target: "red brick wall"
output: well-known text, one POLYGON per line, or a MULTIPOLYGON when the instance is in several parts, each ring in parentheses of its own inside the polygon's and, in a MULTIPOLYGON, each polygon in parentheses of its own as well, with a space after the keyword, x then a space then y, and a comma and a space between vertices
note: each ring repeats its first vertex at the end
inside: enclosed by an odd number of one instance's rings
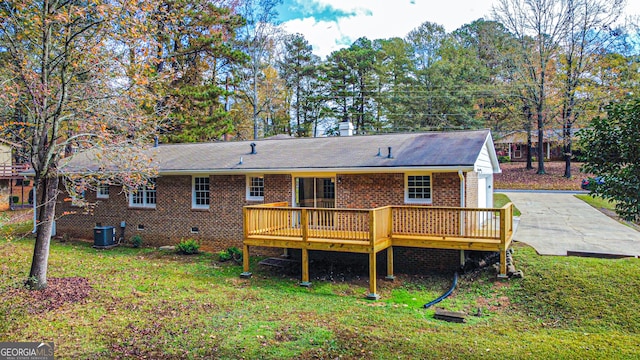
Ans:
POLYGON ((285 201, 290 205, 292 200, 292 178, 290 174, 268 174, 264 176, 265 192, 264 203, 282 202, 285 201))
POLYGON ((338 174, 336 182, 336 208, 354 208, 367 209, 390 205, 400 205, 404 204, 404 174, 399 173, 395 174, 338 174))
MULTIPOLYGON (((111 188, 109 199, 98 201, 91 214, 83 214, 83 209, 71 206, 69 202, 59 201, 57 205, 58 220, 56 225, 58 235, 67 234, 73 237, 92 239, 94 226, 99 223, 103 226, 116 226, 117 236, 121 236, 120 221, 126 221, 125 237, 126 241, 137 234, 143 237, 143 244, 156 246, 174 244, 183 239, 192 238, 199 240, 202 244, 215 251, 225 249, 231 246, 241 247, 242 243, 242 206, 261 203, 254 201, 246 201, 246 177, 242 175, 218 175, 210 177, 210 209, 191 209, 192 176, 168 176, 157 178, 157 203, 155 209, 147 209, 129 208, 128 198, 115 187, 111 188), (69 210, 76 213, 59 217, 69 210), (192 227, 198 227, 198 234, 191 232, 192 227), (145 230, 137 230, 138 225, 142 225, 145 230)), ((270 202, 279 201, 291 201, 291 175, 265 175, 265 199, 270 202)), ((96 202, 95 193, 87 193, 87 201, 96 202)))
POLYGON ((432 191, 433 205, 436 206, 460 207, 460 180, 458 174, 454 172, 449 172, 447 173, 436 173, 432 175, 432 191))
MULTIPOLYGON (((389 205, 404 205, 404 173, 394 174, 338 174, 336 188, 336 208, 372 208, 389 205)), ((457 173, 432 173, 432 206, 445 206, 460 207, 460 180, 457 173)))
MULTIPOLYGON (((129 208, 127 197, 112 186, 110 198, 99 202, 92 214, 78 214, 63 216, 57 222, 57 235, 68 234, 73 237, 92 239, 94 226, 98 223, 104 226, 115 226, 120 237, 119 223, 124 220, 127 224, 125 238, 130 239, 135 233, 143 236, 143 244, 157 246, 177 243, 182 239, 195 238, 208 248, 217 251, 232 246, 240 247, 242 243, 242 206, 259 202, 246 202, 246 177, 242 175, 212 175, 210 179, 210 210, 191 209, 192 176, 168 176, 157 178, 157 204, 155 209, 141 209, 129 208), (198 227, 198 234, 191 233, 191 227, 198 227), (145 230, 137 230, 137 225, 143 225, 145 230)), ((336 178, 336 208, 371 208, 388 205, 404 205, 404 173, 388 174, 339 174, 336 178)), ((399 272, 407 272, 414 268, 421 269, 442 270, 457 266, 459 262, 459 251, 423 249, 398 249, 395 258, 399 272)), ((433 206, 460 206, 459 179, 457 173, 434 173, 432 177, 433 206)), ((292 201, 292 177, 288 174, 265 175, 265 202, 292 201)), ((58 215, 68 211, 81 211, 82 209, 71 207, 69 203, 59 201, 57 211, 58 215)), ((88 201, 95 201, 95 194, 87 194, 88 201)), ((471 196, 471 191, 467 191, 467 196, 471 196)))

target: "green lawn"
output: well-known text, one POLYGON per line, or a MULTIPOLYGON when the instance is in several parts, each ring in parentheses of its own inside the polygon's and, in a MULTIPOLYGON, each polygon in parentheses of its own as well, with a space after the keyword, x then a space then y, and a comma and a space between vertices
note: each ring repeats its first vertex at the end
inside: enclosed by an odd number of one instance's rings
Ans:
POLYGON ((0 332, 2 341, 55 341, 57 358, 227 358, 231 359, 402 358, 480 358, 503 359, 537 358, 582 359, 639 358, 640 305, 640 261, 636 259, 609 260, 571 257, 541 257, 528 247, 516 243, 514 257, 516 267, 524 271, 525 279, 497 280, 495 268, 461 276, 457 290, 438 307, 475 314, 481 308, 482 316, 469 316, 466 324, 449 323, 433 319, 434 309, 422 309, 422 304, 437 297, 450 286, 451 276, 399 276, 395 283, 380 282, 381 301, 363 300, 367 290, 366 275, 350 282, 315 281, 310 289, 297 286, 298 278, 265 270, 253 263, 254 277, 249 280, 240 279, 241 267, 232 263, 218 264, 211 253, 185 257, 152 249, 117 248, 105 251, 94 250, 88 243, 53 241, 48 273, 52 283, 57 278, 74 278, 77 285, 87 281, 92 288, 86 294, 82 285, 63 288, 48 298, 20 288, 29 270, 33 240, 13 238, 5 233, 0 242, 0 332))
MULTIPOLYGON (((500 208, 504 206, 506 204, 511 201, 508 197, 508 196, 502 193, 494 193, 493 197, 494 203, 494 208, 500 208)), ((516 216, 520 216, 521 214, 520 210, 514 205, 514 211, 513 215, 516 216)))
POLYGON ((593 207, 598 209, 602 208, 614 211, 615 209, 615 202, 610 201, 604 199, 600 197, 593 197, 588 194, 578 194, 574 196, 587 203, 593 207))

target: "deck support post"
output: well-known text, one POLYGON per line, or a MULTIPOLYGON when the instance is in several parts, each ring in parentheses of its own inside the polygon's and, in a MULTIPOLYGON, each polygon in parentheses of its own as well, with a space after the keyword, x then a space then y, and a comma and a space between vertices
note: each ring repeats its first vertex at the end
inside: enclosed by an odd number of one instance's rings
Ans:
POLYGON ((369 254, 369 294, 365 297, 369 300, 377 300, 381 297, 376 293, 376 284, 377 276, 376 265, 377 267, 376 260, 376 253, 372 250, 369 254))
POLYGON ((500 250, 500 268, 498 276, 498 278, 503 279, 509 278, 508 277, 507 273, 506 256, 506 249, 502 248, 500 250))
POLYGON ((252 274, 249 270, 250 259, 249 250, 249 246, 247 245, 243 245, 243 270, 244 272, 240 274, 241 279, 242 278, 249 278, 253 275, 252 274))
POLYGON ((386 249, 387 255, 387 274, 385 278, 385 280, 391 281, 395 280, 393 265, 393 247, 391 246, 386 249))
POLYGON ((309 287, 311 286, 311 282, 309 280, 309 262, 308 251, 305 247, 301 249, 302 255, 302 280, 299 285, 305 287, 309 287))
MULTIPOLYGON (((503 279, 508 278, 507 274, 506 253, 508 245, 506 241, 507 239, 507 221, 506 217, 507 213, 507 206, 500 209, 500 255, 500 268, 498 278, 503 279)), ((508 207, 511 208, 511 206, 508 207)))

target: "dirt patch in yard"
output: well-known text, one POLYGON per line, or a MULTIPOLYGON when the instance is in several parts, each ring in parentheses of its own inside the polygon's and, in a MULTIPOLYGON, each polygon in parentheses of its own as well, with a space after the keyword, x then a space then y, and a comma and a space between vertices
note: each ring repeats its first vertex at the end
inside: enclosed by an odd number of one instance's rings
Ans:
POLYGON ((572 163, 572 178, 564 178, 565 162, 545 162, 545 168, 546 174, 537 174, 537 164, 534 164, 534 169, 526 170, 526 163, 513 162, 511 163, 501 163, 500 167, 503 173, 494 175, 494 188, 499 189, 517 189, 540 190, 581 190, 581 179, 589 176, 588 174, 584 174, 579 171, 581 163, 572 163))
POLYGON ((84 303, 87 299, 91 292, 92 288, 87 279, 82 277, 71 277, 67 278, 49 278, 47 281, 47 287, 42 290, 31 290, 24 288, 19 288, 11 289, 0 297, 4 301, 19 300, 19 302, 26 304, 29 313, 42 313, 56 309, 71 303, 84 303))

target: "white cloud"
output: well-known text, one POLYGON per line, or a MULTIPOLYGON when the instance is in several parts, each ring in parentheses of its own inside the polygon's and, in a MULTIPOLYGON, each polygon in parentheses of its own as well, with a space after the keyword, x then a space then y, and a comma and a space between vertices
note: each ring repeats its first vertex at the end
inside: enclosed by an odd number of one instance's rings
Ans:
MULTIPOLYGON (((356 16, 342 17, 334 21, 317 21, 312 17, 293 20, 283 23, 283 27, 290 33, 302 33, 314 48, 315 53, 323 57, 346 45, 337 43, 342 39, 348 39, 350 43, 361 37, 365 36, 371 40, 395 37, 404 37, 410 31, 426 21, 434 22, 444 26, 447 31, 452 31, 464 24, 489 14, 492 0, 451 0, 447 1, 407 0, 320 0, 314 2, 321 8, 328 7, 348 13, 356 13, 356 16)), ((307 8, 309 3, 305 1, 307 8)))
MULTIPOLYGON (((498 0, 313 0, 288 0, 298 4, 307 10, 332 8, 345 13, 356 13, 356 16, 350 16, 340 17, 333 21, 325 20, 318 21, 313 16, 289 21, 282 24, 287 32, 303 34, 313 47, 316 54, 325 57, 334 51, 347 46, 359 38, 365 36, 371 40, 395 37, 405 37, 411 30, 428 21, 443 25, 446 31, 450 32, 464 25, 482 17, 490 19, 492 6, 498 0)), ((640 0, 630 0, 625 11, 625 15, 640 14, 640 0)))

